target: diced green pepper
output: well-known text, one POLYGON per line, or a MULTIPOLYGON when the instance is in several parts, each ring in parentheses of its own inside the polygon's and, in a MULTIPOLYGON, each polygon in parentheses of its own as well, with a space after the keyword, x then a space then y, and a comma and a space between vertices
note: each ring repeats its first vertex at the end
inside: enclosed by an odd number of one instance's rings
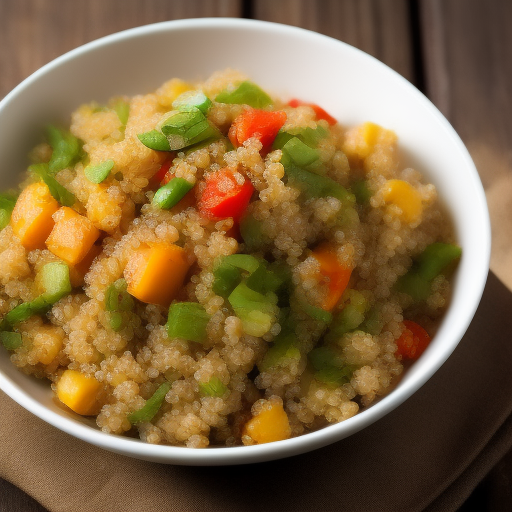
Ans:
POLYGON ((169 181, 169 182, 158 189, 155 194, 152 203, 162 209, 169 209, 176 205, 193 187, 194 185, 183 178, 175 177, 169 181))
POLYGON ((0 230, 4 228, 9 224, 10 220, 11 214, 13 210, 18 196, 14 193, 5 193, 0 195, 0 230))
POLYGON ((76 200, 75 196, 57 181, 50 173, 48 164, 43 163, 39 164, 34 164, 29 166, 28 170, 41 179, 47 186, 52 196, 61 204, 65 206, 72 206, 75 204, 76 200))
POLYGON ((244 81, 237 86, 234 90, 230 91, 226 90, 219 93, 215 99, 216 102, 231 104, 246 104, 254 108, 262 109, 272 104, 272 100, 269 95, 264 92, 261 88, 252 82, 248 81, 244 81))
POLYGON ((204 396, 219 397, 223 396, 227 390, 227 388, 218 377, 214 376, 207 382, 201 382, 198 384, 200 393, 204 396))
POLYGON ((262 261, 254 272, 253 271, 246 281, 247 286, 253 290, 263 294, 270 292, 276 292, 285 281, 285 276, 274 272, 268 268, 266 262, 262 261))
POLYGON ((311 148, 316 148, 321 140, 329 135, 329 130, 319 125, 315 128, 305 127, 293 128, 286 131, 279 131, 273 143, 272 149, 282 149, 284 146, 291 138, 296 137, 300 139, 305 144, 311 148))
POLYGON ((368 204, 372 196, 372 192, 368 186, 367 180, 358 180, 351 185, 351 189, 356 199, 357 204, 364 206, 368 204))
POLYGON ((241 269, 230 265, 220 265, 213 271, 214 279, 212 288, 214 293, 226 299, 233 290, 240 282, 242 278, 242 273, 241 269))
POLYGON ((48 166, 49 172, 54 174, 65 168, 69 167, 80 160, 82 151, 81 142, 70 133, 64 130, 61 130, 52 125, 49 125, 46 130, 48 142, 52 148, 52 154, 48 166))
POLYGON ((329 312, 319 307, 314 306, 309 303, 303 298, 300 302, 301 308, 308 316, 317 321, 325 324, 329 324, 332 320, 332 314, 329 312))
POLYGON ((151 131, 139 134, 137 136, 141 143, 147 147, 154 150, 161 151, 171 151, 168 139, 164 134, 156 130, 151 130, 151 131))
POLYGON ((14 350, 18 348, 22 345, 22 337, 20 333, 9 331, 0 331, 0 341, 4 347, 8 350, 14 350))
POLYGON ((43 289, 45 290, 41 297, 49 304, 53 304, 65 296, 71 293, 72 289, 69 272, 69 268, 65 263, 59 262, 51 262, 44 265, 40 270, 41 282, 43 289))
POLYGON ((165 382, 160 385, 153 395, 148 399, 142 408, 129 414, 127 418, 132 425, 144 422, 149 422, 153 419, 160 409, 164 401, 166 395, 171 388, 171 383, 165 382))
POLYGON ((294 345, 295 337, 294 333, 289 333, 284 335, 279 335, 274 341, 273 346, 269 348, 262 360, 258 366, 259 370, 263 372, 269 371, 271 369, 285 366, 288 362, 300 360, 301 356, 300 350, 294 345))
POLYGON ((120 99, 113 104, 113 108, 117 115, 124 128, 128 121, 130 109, 130 104, 124 100, 120 99))
POLYGON ((269 238, 263 234, 261 221, 256 220, 252 215, 248 214, 243 217, 240 222, 240 233, 244 242, 246 249, 250 252, 256 251, 265 245, 269 243, 269 238))
POLYGON ((284 160, 289 159, 296 165, 302 168, 310 167, 312 164, 319 163, 320 155, 319 151, 308 146, 297 137, 293 137, 282 146, 283 155, 281 162, 285 165, 284 160))
POLYGON ((249 273, 253 273, 260 265, 260 261, 255 257, 251 255, 247 254, 234 254, 226 256, 222 259, 222 265, 230 265, 244 270, 249 273))
POLYGON ((111 328, 114 332, 118 332, 121 331, 124 325, 124 322, 122 314, 118 311, 114 311, 110 313, 109 317, 109 323, 111 328))
POLYGON ((204 343, 207 338, 207 325, 210 318, 201 304, 192 302, 180 302, 170 305, 168 316, 168 320, 166 326, 169 338, 179 338, 200 343, 204 343))
POLYGON ((189 109, 190 107, 194 107, 200 110, 205 116, 212 104, 211 100, 200 90, 195 91, 187 91, 183 93, 176 98, 172 104, 173 108, 178 110, 185 109, 189 109))
POLYGON ((311 364, 316 371, 314 375, 318 381, 328 384, 340 385, 350 381, 351 376, 357 367, 345 364, 341 358, 331 349, 324 346, 313 349, 308 355, 308 358, 311 364))
POLYGON ((335 316, 329 327, 329 331, 325 337, 325 341, 328 342, 334 341, 342 336, 346 333, 356 329, 362 324, 365 318, 365 313, 368 308, 368 303, 363 294, 355 290, 351 289, 345 292, 343 298, 344 305, 342 310, 337 314, 335 316))
POLYGON ((383 327, 383 323, 379 305, 376 305, 370 309, 367 313, 363 322, 358 327, 358 329, 363 331, 372 335, 377 335, 381 333, 383 327))
POLYGON ((84 169, 84 173, 87 179, 93 183, 99 184, 105 180, 108 176, 116 163, 110 159, 95 165, 89 165, 84 169))

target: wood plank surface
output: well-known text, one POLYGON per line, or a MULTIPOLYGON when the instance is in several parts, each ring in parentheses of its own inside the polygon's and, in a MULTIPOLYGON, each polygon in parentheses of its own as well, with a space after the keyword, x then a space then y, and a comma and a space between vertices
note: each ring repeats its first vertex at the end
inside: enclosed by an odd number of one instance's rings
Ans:
POLYGON ((46 63, 72 49, 100 37, 123 30, 142 25, 176 19, 200 17, 239 17, 242 13, 242 0, 71 0, 0 0, 0 98, 33 72, 46 63))
POLYGON ((475 162, 486 191, 493 229, 493 247, 491 259, 491 269, 512 289, 512 181, 512 33, 509 28, 512 17, 512 2, 497 0, 421 0, 420 11, 423 24, 422 37, 424 54, 426 93, 451 122, 468 148, 475 162))
POLYGON ((356 47, 374 56, 394 69, 410 81, 417 83, 413 58, 413 32, 411 26, 411 14, 410 3, 406 0, 280 0, 257 0, 254 4, 253 16, 257 19, 288 24, 308 29, 333 37, 356 47))

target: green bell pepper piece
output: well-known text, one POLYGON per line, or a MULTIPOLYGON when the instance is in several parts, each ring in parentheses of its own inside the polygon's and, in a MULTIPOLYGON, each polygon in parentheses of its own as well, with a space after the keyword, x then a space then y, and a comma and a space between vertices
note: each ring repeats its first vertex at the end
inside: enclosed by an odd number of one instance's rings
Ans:
POLYGON ((201 304, 193 302, 181 302, 172 304, 169 309, 168 318, 166 325, 167 331, 169 338, 179 338, 200 343, 204 343, 207 338, 207 325, 210 318, 201 304))
POLYGON ((153 204, 162 209, 169 209, 173 207, 195 186, 183 178, 175 177, 169 181, 169 182, 158 189, 153 198, 153 204))
POLYGON ((235 104, 246 104, 254 108, 262 109, 272 104, 272 100, 269 95, 264 92, 261 88, 252 82, 248 81, 245 81, 241 83, 232 91, 225 90, 218 94, 214 100, 220 103, 235 104))

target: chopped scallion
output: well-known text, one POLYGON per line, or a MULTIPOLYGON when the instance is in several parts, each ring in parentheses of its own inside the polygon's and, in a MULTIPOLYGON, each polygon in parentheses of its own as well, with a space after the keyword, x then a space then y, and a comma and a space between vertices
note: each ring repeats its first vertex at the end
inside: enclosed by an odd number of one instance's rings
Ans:
POLYGON ((162 209, 169 209, 173 207, 195 186, 183 178, 175 177, 169 181, 169 182, 158 189, 155 194, 152 203, 162 209))
POLYGON ((141 143, 147 147, 154 150, 161 151, 171 151, 170 146, 166 136, 160 132, 156 130, 151 130, 151 131, 139 134, 137 136, 141 143))
POLYGON ((93 183, 99 184, 107 178, 116 163, 110 159, 94 165, 89 165, 84 169, 84 173, 87 179, 93 183))
POLYGON ((146 402, 142 408, 128 415, 127 417, 131 424, 135 424, 145 422, 150 422, 159 411, 164 401, 166 395, 169 391, 171 387, 171 383, 165 382, 159 386, 155 392, 146 402))

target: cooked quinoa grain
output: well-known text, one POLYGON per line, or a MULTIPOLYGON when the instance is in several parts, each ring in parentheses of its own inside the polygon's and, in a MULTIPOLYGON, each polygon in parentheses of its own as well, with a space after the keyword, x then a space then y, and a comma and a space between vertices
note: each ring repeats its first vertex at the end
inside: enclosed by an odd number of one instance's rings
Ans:
POLYGON ((47 139, 30 152, 32 163, 18 195, 6 194, 0 198, 2 217, 12 218, 0 232, 0 334, 13 364, 25 373, 48 379, 63 408, 94 418, 105 433, 140 437, 144 442, 192 447, 251 445, 297 436, 347 419, 391 391, 405 369, 425 350, 450 299, 450 276, 461 253, 434 186, 425 182, 421 173, 400 161, 396 134, 370 122, 352 128, 341 125, 318 106, 294 100, 287 103, 274 99, 240 73, 227 69, 198 84, 173 78, 153 93, 80 106, 72 115, 69 130, 49 126, 47 139))

